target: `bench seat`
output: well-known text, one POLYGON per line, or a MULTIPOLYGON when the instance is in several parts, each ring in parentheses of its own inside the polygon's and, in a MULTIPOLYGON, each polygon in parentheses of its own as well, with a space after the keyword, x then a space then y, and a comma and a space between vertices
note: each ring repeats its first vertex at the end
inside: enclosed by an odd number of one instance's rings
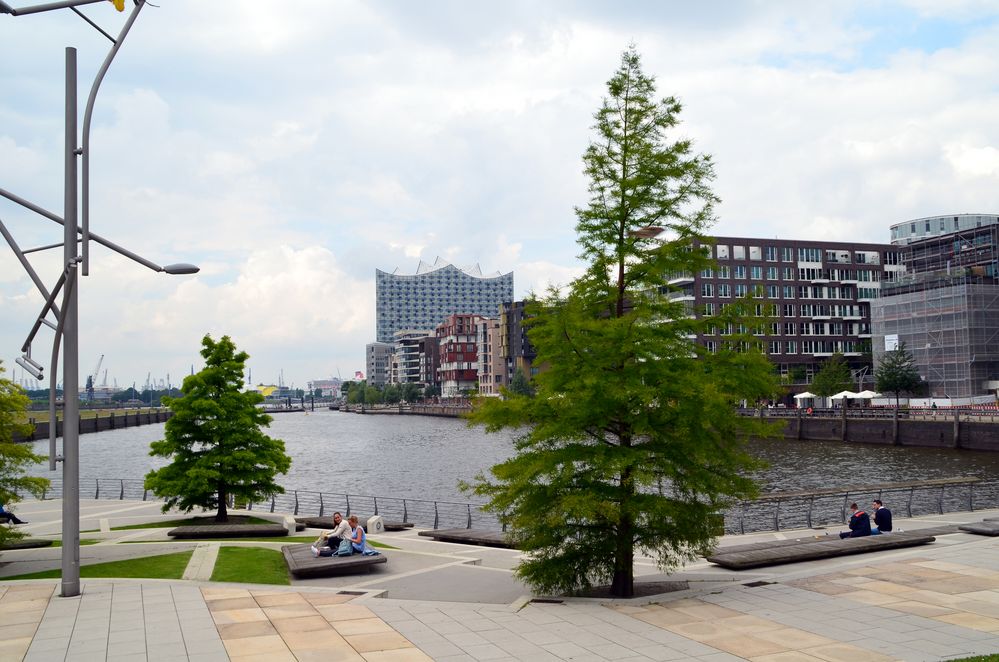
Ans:
POLYGON ((429 537, 442 542, 446 542, 513 549, 514 545, 509 539, 505 533, 493 531, 457 528, 453 529, 438 529, 419 532, 419 536, 429 537))
POLYGON ((706 558, 709 562, 733 570, 739 570, 823 559, 893 549, 897 549, 931 543, 936 538, 917 532, 907 532, 842 539, 832 536, 825 536, 795 540, 773 541, 724 548, 720 548, 706 558))
POLYGON ((981 522, 965 524, 958 527, 960 531, 981 535, 994 537, 999 535, 999 520, 986 520, 981 522))
POLYGON ((296 578, 310 578, 331 576, 354 573, 361 571, 369 572, 374 565, 387 563, 387 557, 382 554, 371 556, 356 554, 349 556, 314 557, 311 550, 311 545, 304 544, 282 546, 282 553, 289 570, 296 578))

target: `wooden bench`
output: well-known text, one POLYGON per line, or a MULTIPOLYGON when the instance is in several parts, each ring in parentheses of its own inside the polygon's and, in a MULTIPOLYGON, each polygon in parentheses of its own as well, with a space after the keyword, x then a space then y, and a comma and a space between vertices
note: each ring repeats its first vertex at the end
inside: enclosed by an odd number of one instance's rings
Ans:
POLYGON ((994 537, 999 535, 999 520, 991 519, 980 522, 961 525, 957 528, 961 531, 974 534, 994 537))
POLYGON ((930 543, 936 539, 932 536, 917 532, 906 532, 842 539, 837 536, 825 536, 795 540, 771 541, 730 547, 720 548, 706 558, 710 562, 729 569, 738 570, 824 559, 834 557, 910 547, 930 543))
MULTIPOLYGON (((295 517, 296 521, 301 525, 320 529, 329 530, 333 528, 332 520, 330 516, 324 517, 295 517)), ((414 527, 414 524, 410 522, 392 521, 384 521, 383 524, 386 531, 402 531, 414 527)), ((368 520, 359 518, 362 524, 368 520)))
POLYGON ((276 524, 241 524, 219 525, 195 525, 181 526, 168 531, 169 536, 179 539, 230 538, 251 537, 279 537, 288 536, 288 531, 284 525, 276 524))
POLYGON ((374 565, 387 563, 387 557, 383 555, 368 556, 357 554, 346 556, 314 557, 310 545, 306 544, 282 546, 282 553, 288 568, 292 575, 298 578, 307 578, 331 576, 354 573, 363 570, 369 573, 374 565))
POLYGON ((429 537, 442 542, 447 542, 514 549, 514 545, 509 539, 505 533, 492 531, 457 528, 455 529, 438 529, 419 532, 419 536, 429 537))

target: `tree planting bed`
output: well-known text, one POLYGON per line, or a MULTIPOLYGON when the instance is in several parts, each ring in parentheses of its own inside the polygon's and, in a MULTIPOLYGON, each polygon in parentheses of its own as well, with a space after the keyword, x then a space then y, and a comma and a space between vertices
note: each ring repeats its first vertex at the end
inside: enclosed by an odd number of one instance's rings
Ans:
POLYGON ((290 573, 297 578, 310 578, 331 576, 361 572, 370 572, 374 565, 387 563, 387 557, 381 554, 372 556, 357 554, 349 556, 314 557, 311 550, 311 545, 305 544, 298 545, 287 545, 282 547, 282 553, 290 573))
POLYGON ((843 539, 827 536, 790 541, 772 541, 724 548, 720 548, 706 558, 710 562, 732 570, 739 570, 830 558, 834 557, 910 547, 930 543, 936 539, 932 536, 917 532, 906 532, 843 539))
POLYGON ((235 524, 195 525, 181 526, 168 531, 169 536, 179 539, 199 539, 255 537, 280 537, 287 536, 288 532, 284 525, 276 524, 235 524))

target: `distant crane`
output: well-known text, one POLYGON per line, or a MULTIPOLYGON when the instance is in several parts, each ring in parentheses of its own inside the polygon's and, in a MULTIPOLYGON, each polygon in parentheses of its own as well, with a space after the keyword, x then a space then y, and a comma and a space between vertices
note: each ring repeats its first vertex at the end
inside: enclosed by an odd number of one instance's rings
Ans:
POLYGON ((94 401, 94 389, 105 354, 101 354, 95 368, 90 375, 88 375, 86 383, 86 391, 89 401, 94 401))

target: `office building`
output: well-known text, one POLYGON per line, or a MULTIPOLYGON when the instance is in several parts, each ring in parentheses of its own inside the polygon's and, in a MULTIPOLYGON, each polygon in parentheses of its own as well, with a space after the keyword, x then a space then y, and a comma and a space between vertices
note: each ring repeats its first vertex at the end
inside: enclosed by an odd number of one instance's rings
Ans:
POLYGON ((408 329, 435 329, 447 316, 455 314, 474 314, 494 317, 501 303, 513 300, 513 272, 483 276, 478 266, 468 269, 460 269, 438 258, 433 264, 420 262, 416 273, 411 275, 376 270, 376 333, 378 342, 393 343, 396 332, 408 329))
POLYGON ((383 386, 390 383, 393 343, 375 342, 366 345, 366 360, 367 384, 374 386, 383 386))
POLYGON ((991 214, 969 214, 968 213, 926 217, 893 224, 890 228, 891 244, 896 245, 903 245, 924 239, 943 236, 958 232, 968 231, 999 223, 999 215, 991 214))
POLYGON ((420 358, 420 340, 434 334, 428 330, 416 330, 409 329, 397 331, 394 335, 393 354, 393 372, 391 382, 396 384, 411 383, 426 383, 421 381, 420 358))
POLYGON ((527 335, 527 330, 524 324, 525 316, 525 301, 520 301, 503 303, 500 309, 500 353, 504 358, 506 363, 505 372, 505 383, 509 384, 518 368, 529 380, 535 373, 534 361, 537 354, 527 335))
POLYGON ((506 377, 506 361, 503 355, 500 341, 501 335, 501 320, 484 318, 477 325, 478 377, 478 394, 488 396, 501 396, 500 388, 508 384, 506 377))

